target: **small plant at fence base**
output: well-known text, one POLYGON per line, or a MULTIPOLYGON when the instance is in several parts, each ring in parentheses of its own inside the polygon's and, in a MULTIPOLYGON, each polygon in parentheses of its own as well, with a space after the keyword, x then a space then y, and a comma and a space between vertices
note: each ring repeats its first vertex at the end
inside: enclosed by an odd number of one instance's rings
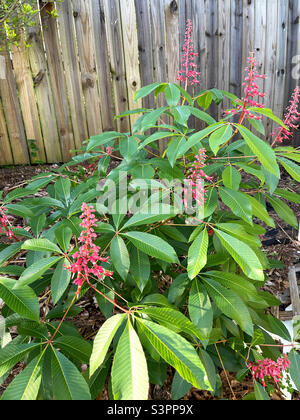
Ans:
POLYGON ((259 88, 254 56, 250 55, 244 99, 216 89, 201 91, 193 98, 180 84, 156 83, 142 88, 136 95, 137 100, 151 94, 165 96, 166 106, 156 109, 131 110, 121 116, 140 114, 130 133, 108 132, 92 137, 72 161, 51 172, 40 175, 5 195, 1 194, 1 232, 11 242, 0 245, 0 298, 4 301, 0 329, 0 376, 2 383, 19 361, 25 361, 26 367, 3 392, 2 399, 85 400, 98 398, 108 378, 109 398, 119 400, 147 400, 150 384, 162 386, 167 377, 168 366, 172 367, 172 399, 180 399, 193 387, 222 396, 220 370, 234 372, 239 380, 252 373, 256 399, 268 399, 265 376, 275 378, 275 385, 286 367, 295 386, 299 389, 299 355, 296 344, 283 324, 267 312, 268 307, 281 304, 274 296, 262 290, 266 280, 266 270, 272 266, 261 246, 261 238, 266 232, 265 226, 276 227, 267 209, 268 202, 280 218, 296 229, 299 223, 286 201, 300 203, 298 194, 278 186, 282 168, 297 182, 300 178, 299 166, 300 152, 290 146, 270 145, 264 139, 263 116, 278 123, 277 137, 292 127, 287 119, 283 122, 269 109, 258 105, 259 88), (97 307, 106 320, 94 335, 82 336, 71 319, 82 311, 82 299, 91 299, 91 292, 97 300, 97 307), (234 112, 225 110, 224 119, 217 121, 206 112, 211 101, 221 106, 224 99, 230 100, 234 112), (281 359, 282 347, 273 340, 272 334, 282 337, 294 347, 287 358, 281 359), (114 204, 111 212, 101 212, 111 184, 122 188, 114 188, 114 204), (178 211, 178 201, 183 201, 183 210, 189 207, 183 193, 190 190, 195 212, 178 211), (8 225, 6 214, 23 219, 25 228, 8 225), (190 116, 201 119, 203 128, 197 132, 189 127, 190 116), (166 151, 161 157, 156 142, 161 139, 169 139, 166 151), (119 152, 119 165, 109 170, 114 151, 119 152), (229 117, 239 113, 239 123, 231 122, 229 117), (18 335, 10 336, 10 327, 17 327, 18 335), (174 179, 181 183, 174 188, 174 179))

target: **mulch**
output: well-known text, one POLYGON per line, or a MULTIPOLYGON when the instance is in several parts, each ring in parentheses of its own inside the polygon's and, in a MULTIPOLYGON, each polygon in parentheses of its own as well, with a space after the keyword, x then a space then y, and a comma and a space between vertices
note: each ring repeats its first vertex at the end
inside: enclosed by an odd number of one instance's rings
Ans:
MULTIPOLYGON (((289 286, 287 273, 290 266, 300 262, 300 244, 298 241, 298 231, 287 226, 271 209, 270 214, 274 219, 276 223, 276 230, 267 228, 267 233, 263 240, 263 248, 267 253, 268 257, 276 260, 280 260, 284 265, 282 269, 274 268, 268 272, 268 280, 264 288, 282 301, 281 310, 285 310, 285 308, 291 304, 288 291, 289 286)), ((33 177, 42 173, 58 167, 58 165, 40 165, 36 166, 21 166, 4 168, 0 168, 0 191, 3 190, 5 194, 17 186, 23 186, 25 182, 33 177)), ((95 307, 93 295, 88 293, 80 303, 83 308, 82 313, 72 319, 82 336, 86 338, 92 339, 95 335, 105 319, 95 307)), ((253 392, 253 382, 250 375, 241 382, 238 382, 233 374, 220 371, 220 374, 223 385, 223 392, 222 399, 243 399, 248 393, 253 392)), ((168 378, 162 388, 157 385, 151 387, 149 397, 153 400, 171 400, 171 392, 172 370, 169 370, 168 378)), ((184 399, 193 400, 215 400, 219 398, 213 396, 208 392, 192 389, 184 399)), ((280 182, 279 187, 284 188, 288 187, 296 193, 300 193, 300 185, 293 181, 288 175, 284 174, 280 182)), ((13 370, 5 382, 0 388, 0 396, 5 389, 13 379, 24 367, 24 363, 19 363, 13 370)), ((288 203, 294 211, 300 221, 300 206, 292 203, 288 203)), ((99 398, 101 399, 108 399, 107 386, 99 398)), ((280 393, 275 393, 271 399, 278 400, 284 399, 280 393)), ((300 393, 295 392, 293 399, 300 400, 300 393)), ((0 242, 6 241, 4 237, 0 238, 0 242)))

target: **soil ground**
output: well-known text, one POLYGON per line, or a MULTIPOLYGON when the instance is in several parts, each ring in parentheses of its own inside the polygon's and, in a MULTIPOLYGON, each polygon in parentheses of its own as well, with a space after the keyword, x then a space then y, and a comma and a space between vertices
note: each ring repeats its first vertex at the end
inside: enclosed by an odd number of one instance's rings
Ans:
MULTIPOLYGON (((291 304, 289 297, 288 290, 289 285, 287 272, 290 266, 300 262, 300 244, 298 241, 298 232, 288 226, 271 211, 270 214, 274 219, 276 223, 276 230, 269 230, 264 240, 266 244, 264 248, 270 258, 280 260, 284 265, 283 269, 272 268, 268 274, 269 278, 264 289, 272 293, 282 301, 281 311, 291 304)), ((0 190, 5 194, 18 186, 22 186, 34 176, 58 167, 57 165, 44 165, 42 166, 23 166, 4 168, 0 168, 0 190)), ((81 304, 84 309, 80 315, 72 319, 76 324, 83 337, 92 337, 96 334, 104 319, 95 308, 93 304, 93 296, 88 294, 81 304)), ((222 371, 221 376, 223 384, 223 398, 228 399, 241 399, 248 393, 253 391, 253 383, 250 377, 246 378, 242 383, 238 382, 232 374, 222 371)), ((171 370, 163 387, 153 386, 150 391, 150 398, 154 400, 171 400, 170 386, 172 377, 171 370)), ((288 175, 284 174, 279 186, 300 194, 300 185, 291 179, 288 175)), ((185 398, 191 400, 211 400, 216 398, 212 397, 210 393, 199 391, 193 389, 185 398)), ((25 366, 21 363, 15 367, 6 381, 0 388, 0 395, 12 380, 25 366)), ((300 219, 300 205, 288 203, 293 209, 299 221, 300 219)), ((106 388, 101 395, 101 399, 108 399, 106 388)), ((300 394, 296 392, 293 398, 300 401, 300 394)), ((277 400, 283 398, 278 394, 274 394, 273 399, 277 400)), ((0 236, 0 242, 6 239, 0 236)))

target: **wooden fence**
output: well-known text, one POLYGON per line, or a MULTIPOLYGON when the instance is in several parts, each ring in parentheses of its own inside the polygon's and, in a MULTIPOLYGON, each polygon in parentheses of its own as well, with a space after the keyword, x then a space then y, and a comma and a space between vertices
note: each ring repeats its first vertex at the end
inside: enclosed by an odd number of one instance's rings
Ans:
MULTIPOLYGON (((0 51, 0 165, 68 161, 71 156, 70 150, 78 149, 84 140, 95 134, 108 130, 129 131, 136 117, 114 119, 114 115, 144 105, 133 101, 134 93, 143 85, 158 81, 176 82, 184 38, 186 19, 193 20, 195 49, 199 53, 198 60, 202 82, 201 89, 217 87, 241 95, 241 86, 247 57, 252 50, 256 53, 260 71, 267 74, 264 89, 268 94, 266 102, 281 117, 293 89, 300 81, 300 0, 65 0, 61 2, 45 2, 41 0, 42 9, 36 25, 25 34, 31 48, 25 48, 23 43, 13 47, 10 52, 0 51), (59 17, 55 19, 48 15, 54 6, 57 10, 59 17)), ((152 99, 145 99, 144 106, 154 106, 152 99)), ((273 127, 267 126, 267 135, 273 127)))

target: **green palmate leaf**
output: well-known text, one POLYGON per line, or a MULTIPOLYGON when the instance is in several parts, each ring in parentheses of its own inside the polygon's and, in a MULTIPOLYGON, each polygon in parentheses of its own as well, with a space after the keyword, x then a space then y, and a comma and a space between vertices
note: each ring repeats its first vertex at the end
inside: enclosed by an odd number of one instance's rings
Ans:
POLYGON ((63 254, 59 247, 47 239, 32 239, 24 242, 23 246, 22 244, 22 249, 26 250, 41 251, 63 254))
POLYGON ((267 318, 270 325, 272 329, 272 333, 276 334, 277 335, 285 340, 289 342, 293 341, 292 340, 291 336, 288 330, 282 321, 278 319, 271 315, 268 315, 267 318))
POLYGON ((81 363, 88 364, 91 356, 92 350, 92 345, 87 341, 78 337, 64 335, 64 336, 55 339, 53 344, 61 350, 67 353, 71 357, 77 359, 81 363))
POLYGON ((91 138, 87 146, 87 150, 88 152, 100 146, 102 146, 116 139, 124 136, 123 134, 116 132, 105 132, 96 136, 91 137, 91 138))
POLYGON ((0 278, 0 297, 7 305, 11 309, 20 315, 32 320, 37 321, 39 320, 39 314, 40 310, 39 306, 38 299, 34 292, 30 287, 24 286, 18 289, 14 289, 18 281, 6 278, 0 278))
POLYGON ((139 232, 129 232, 123 235, 130 240, 137 248, 146 254, 164 261, 172 263, 175 263, 179 260, 174 249, 167 242, 160 238, 156 236, 147 233, 139 232))
POLYGON ((237 323, 248 335, 253 336, 253 325, 251 317, 246 305, 243 302, 239 296, 232 291, 224 287, 217 282, 211 279, 205 278, 201 278, 206 288, 208 293, 213 300, 217 307, 227 316, 237 322, 237 323))
POLYGON ((280 171, 279 167, 277 163, 276 156, 274 151, 270 145, 253 134, 251 131, 240 125, 238 125, 241 134, 250 148, 257 157, 265 169, 278 178, 280 178, 280 171))
POLYGON ((123 280, 126 280, 129 271, 130 265, 130 259, 128 251, 124 241, 120 236, 118 236, 113 239, 110 249, 110 254, 111 260, 116 270, 119 274, 123 280))
POLYGON ((30 362, 26 367, 13 381, 6 390, 2 396, 1 400, 6 400, 29 401, 36 400, 39 390, 41 383, 41 379, 43 354, 37 357, 30 362))
POLYGON ((150 264, 149 257, 145 254, 136 248, 134 248, 130 254, 131 264, 131 266, 130 271, 132 276, 142 293, 150 277, 150 268, 151 270, 150 264))
POLYGON ((57 349, 52 348, 52 352, 51 367, 52 373, 53 389, 54 399, 58 401, 67 400, 78 400, 82 401, 91 399, 89 388, 86 381, 80 373, 75 365, 71 362, 62 354, 56 350, 57 349))
POLYGON ((205 337, 201 330, 190 321, 187 317, 177 310, 170 308, 163 308, 157 307, 155 308, 144 308, 141 312, 148 315, 155 320, 161 324, 170 328, 173 326, 179 331, 183 332, 188 335, 197 337, 199 340, 203 340, 205 337))
POLYGON ((231 165, 230 165, 223 171, 222 176, 223 182, 225 186, 229 189, 233 190, 238 191, 241 183, 242 179, 240 172, 231 165))
POLYGON ((249 199, 247 195, 238 191, 235 191, 228 188, 219 188, 220 197, 225 205, 229 207, 235 215, 239 217, 248 223, 252 225, 252 207, 249 199))
POLYGON ((146 114, 142 120, 141 124, 140 131, 143 132, 152 127, 156 124, 161 115, 169 109, 169 107, 163 107, 156 109, 146 114))
POLYGON ((10 204, 5 206, 8 212, 8 213, 19 216, 23 218, 30 218, 34 216, 34 215, 31 209, 23 205, 19 204, 10 204))
POLYGON ((0 352, 0 377, 1 377, 11 370, 17 363, 24 359, 25 356, 31 351, 36 349, 41 345, 36 343, 24 344, 12 344, 12 343, 3 348, 0 352))
POLYGON ((250 201, 252 207, 252 211, 253 215, 257 217, 264 222, 269 226, 275 228, 275 224, 274 220, 270 217, 264 205, 262 204, 257 200, 253 197, 249 195, 248 197, 250 201))
MULTIPOLYGON (((122 230, 138 226, 140 226, 152 224, 160 221, 167 220, 173 217, 175 217, 175 212, 173 208, 169 206, 169 213, 160 214, 156 214, 155 210, 153 215, 153 213, 145 214, 143 212, 134 214, 124 225, 121 229, 122 230)), ((158 210, 158 205, 157 208, 158 210)))
POLYGON ((274 194, 279 196, 287 200, 295 203, 300 204, 300 195, 296 193, 282 189, 279 188, 274 191, 274 194))
POLYGON ((300 169, 299 165, 287 159, 283 158, 278 158, 280 162, 285 169, 291 176, 294 179, 299 182, 300 182, 300 169))
POLYGON ((52 298, 55 305, 60 299, 63 295, 70 283, 71 277, 71 272, 65 268, 70 266, 70 263, 67 258, 65 258, 59 262, 54 272, 51 282, 51 288, 52 298))
POLYGON ((189 110, 189 112, 197 118, 206 122, 207 124, 211 125, 216 123, 215 119, 205 112, 202 111, 194 107, 190 106, 186 106, 182 107, 185 108, 189 110))
POLYGON ((216 271, 205 272, 204 276, 205 276, 218 282, 227 288, 232 290, 245 300, 251 300, 251 297, 258 297, 257 291, 254 285, 248 280, 241 276, 232 273, 216 271))
POLYGON ((204 206, 204 213, 203 218, 207 218, 211 216, 215 211, 218 205, 218 194, 216 188, 210 188, 206 196, 206 200, 204 206))
POLYGON ((138 336, 131 324, 129 320, 119 340, 113 362, 111 375, 113 396, 115 400, 148 400, 149 384, 147 362, 138 336))
POLYGON ((183 145, 181 149, 179 150, 177 158, 179 158, 186 154, 187 151, 192 148, 196 145, 202 140, 207 137, 213 132, 220 128, 221 127, 225 125, 221 123, 216 123, 196 133, 189 137, 187 143, 183 145))
POLYGON ((140 145, 138 149, 139 150, 143 149, 146 146, 160 139, 177 136, 179 135, 177 133, 173 133, 169 131, 168 132, 164 131, 159 131, 155 133, 146 138, 140 145))
POLYGON ((280 125, 288 130, 288 128, 279 117, 276 116, 271 109, 267 108, 252 107, 248 109, 254 112, 265 116, 271 119, 280 125))
POLYGON ((219 229, 233 236, 242 241, 247 243, 251 246, 255 247, 259 247, 261 246, 261 242, 258 238, 256 234, 254 235, 250 235, 243 226, 237 223, 219 223, 215 226, 219 229))
POLYGON ((156 82, 156 83, 151 84, 141 88, 135 94, 135 102, 139 101, 138 100, 143 98, 147 96, 152 92, 162 85, 167 85, 164 83, 160 83, 156 82))
POLYGON ((164 92, 166 100, 169 106, 175 106, 179 103, 181 96, 181 92, 177 85, 172 83, 169 83, 164 92))
POLYGON ((24 242, 18 242, 20 243, 15 243, 6 247, 5 249, 0 252, 0 266, 8 260, 13 256, 20 250, 23 243, 24 242))
POLYGON ((201 282, 197 279, 195 279, 192 284, 189 296, 188 305, 189 314, 193 324, 197 326, 201 331, 208 340, 208 338, 213 326, 213 311, 210 299, 205 288, 201 282))
POLYGON ((186 141, 184 137, 177 137, 179 138, 175 138, 169 143, 166 154, 170 163, 170 164, 173 168, 176 162, 179 151, 186 143, 186 141))
POLYGON ((205 228, 200 234, 194 241, 192 245, 190 246, 188 256, 188 274, 190 279, 194 279, 199 273, 206 264, 207 260, 207 256, 208 244, 209 240, 207 231, 205 228))
POLYGON ((98 333, 94 341, 92 354, 90 361, 90 376, 92 376, 99 367, 100 367, 104 360, 112 340, 117 331, 125 318, 125 314, 119 314, 110 318, 103 324, 98 333))
POLYGON ((268 400, 270 400, 270 398, 264 387, 258 382, 256 381, 254 381, 254 387, 255 399, 259 401, 268 400))
POLYGON ((70 227, 62 226, 55 230, 55 237, 59 245, 64 252, 67 252, 69 247, 70 243, 73 233, 70 227))
POLYGON ((257 166, 253 167, 253 165, 251 165, 251 166, 244 163, 243 163, 238 162, 234 164, 245 171, 245 172, 255 176, 260 180, 263 185, 265 181, 265 176, 262 170, 257 166))
POLYGON ((178 373, 179 372, 175 372, 175 373, 172 384, 172 400, 178 400, 182 398, 192 389, 192 385, 183 379, 178 373))
POLYGON ((60 177, 56 182, 54 186, 55 192, 55 198, 59 200, 62 200, 63 203, 69 203, 70 196, 71 192, 71 183, 69 179, 64 178, 60 177))
POLYGON ((209 144, 211 149, 216 156, 217 154, 220 146, 227 142, 232 136, 233 133, 231 125, 225 125, 217 130, 210 136, 209 140, 209 144))
POLYGON ((231 236, 226 233, 216 229, 215 232, 224 247, 232 257, 239 265, 247 276, 253 280, 264 281, 264 276, 263 269, 262 265, 260 261, 253 250, 245 243, 236 238, 231 236))
POLYGON ((200 389, 212 390, 204 367, 198 355, 192 345, 186 340, 179 335, 168 329, 160 325, 158 325, 150 321, 138 319, 138 322, 143 332, 155 349, 166 362, 175 368, 182 378, 197 388, 200 389))
POLYGON ((298 228, 298 222, 296 216, 288 205, 279 199, 271 196, 267 194, 267 199, 273 207, 278 216, 290 225, 296 228, 298 228))
POLYGON ((300 357, 299 352, 298 352, 294 349, 290 352, 289 356, 290 364, 290 375, 298 391, 300 392, 300 357))
POLYGON ((120 142, 119 146, 120 148, 120 152, 125 159, 129 159, 137 152, 138 148, 138 143, 137 139, 133 136, 130 136, 130 137, 122 139, 120 142))
POLYGON ((15 285, 15 289, 31 284, 36 280, 40 278, 46 271, 62 259, 62 257, 51 257, 49 258, 45 258, 38 261, 27 268, 22 274, 22 275, 19 280, 15 285))

